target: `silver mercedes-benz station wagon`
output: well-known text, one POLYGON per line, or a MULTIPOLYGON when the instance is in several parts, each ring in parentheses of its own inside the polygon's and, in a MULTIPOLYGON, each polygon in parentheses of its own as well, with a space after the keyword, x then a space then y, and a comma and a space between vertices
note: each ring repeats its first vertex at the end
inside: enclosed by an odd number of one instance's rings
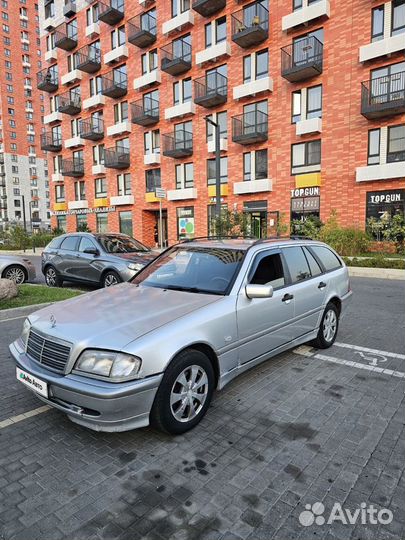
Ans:
POLYGON ((205 415, 215 389, 221 389, 237 375, 281 352, 309 341, 318 349, 332 346, 338 331, 339 319, 351 293, 347 269, 341 258, 327 245, 315 241, 295 239, 260 240, 232 239, 197 239, 170 247, 140 272, 132 281, 55 304, 35 312, 25 320, 21 336, 9 346, 17 365, 17 378, 48 404, 66 413, 72 421, 95 430, 106 431, 123 431, 151 424, 169 433, 178 434, 193 428, 205 415))

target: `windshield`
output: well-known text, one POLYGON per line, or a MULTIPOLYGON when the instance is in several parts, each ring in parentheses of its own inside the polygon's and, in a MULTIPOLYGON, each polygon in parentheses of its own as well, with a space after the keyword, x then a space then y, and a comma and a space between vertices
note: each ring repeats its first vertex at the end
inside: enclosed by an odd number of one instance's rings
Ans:
POLYGON ((241 250, 218 248, 189 247, 177 246, 168 251, 149 265, 133 279, 133 283, 154 287, 192 292, 223 295, 227 293, 241 265, 245 252, 241 250))
POLYGON ((97 237, 98 241, 107 253, 124 253, 143 252, 147 252, 150 250, 138 241, 128 236, 120 235, 101 235, 97 237))

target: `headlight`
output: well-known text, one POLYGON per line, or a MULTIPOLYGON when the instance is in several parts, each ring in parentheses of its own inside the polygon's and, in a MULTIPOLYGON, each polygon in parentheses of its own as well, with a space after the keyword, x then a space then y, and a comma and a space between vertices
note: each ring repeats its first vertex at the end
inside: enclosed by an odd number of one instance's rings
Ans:
POLYGON ((24 320, 22 331, 20 338, 23 344, 24 348, 25 349, 26 349, 29 333, 31 328, 31 324, 28 318, 24 320))
POLYGON ((76 364, 75 369, 91 374, 107 377, 111 380, 117 381, 125 379, 129 379, 138 378, 139 373, 141 366, 141 359, 134 356, 122 353, 110 351, 94 350, 89 349, 83 352, 80 356, 76 364))
POLYGON ((130 263, 127 265, 130 270, 138 272, 139 271, 144 267, 144 264, 140 263, 130 263))

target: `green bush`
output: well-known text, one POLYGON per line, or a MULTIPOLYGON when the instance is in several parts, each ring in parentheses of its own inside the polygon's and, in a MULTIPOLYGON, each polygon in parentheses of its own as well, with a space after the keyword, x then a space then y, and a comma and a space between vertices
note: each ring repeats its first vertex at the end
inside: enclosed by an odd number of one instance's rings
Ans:
POLYGON ((347 266, 377 268, 401 269, 405 269, 405 260, 401 259, 388 259, 381 255, 378 255, 374 257, 364 258, 360 259, 356 257, 352 258, 344 257, 343 258, 347 266))
POLYGON ((291 234, 301 236, 308 237, 312 239, 318 239, 320 231, 323 226, 322 221, 318 217, 310 215, 303 221, 299 220, 295 220, 291 221, 291 234))
POLYGON ((367 251, 369 246, 370 240, 368 233, 359 229, 352 227, 342 227, 338 224, 336 211, 332 211, 330 218, 320 230, 318 239, 328 244, 338 252, 341 256, 353 256, 367 251))

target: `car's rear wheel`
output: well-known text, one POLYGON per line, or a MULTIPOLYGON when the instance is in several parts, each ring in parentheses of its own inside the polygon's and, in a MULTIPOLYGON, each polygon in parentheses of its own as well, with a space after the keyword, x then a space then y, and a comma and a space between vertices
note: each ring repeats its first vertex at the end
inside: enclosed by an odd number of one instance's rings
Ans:
POLYGON ((334 342, 337 336, 339 325, 339 311, 334 303, 330 302, 327 305, 323 314, 317 337, 313 342, 313 345, 317 348, 325 349, 330 347, 334 342))
POLYGON ((118 284, 122 282, 122 280, 120 276, 117 272, 110 270, 112 271, 108 271, 103 275, 102 280, 102 286, 106 288, 106 287, 110 287, 118 284))
POLYGON ((17 265, 13 265, 6 268, 6 269, 3 273, 3 278, 8 279, 15 282, 17 284, 21 284, 25 282, 27 278, 26 272, 25 271, 21 266, 17 265))
POLYGON ((211 401, 215 383, 215 377, 213 367, 208 357, 200 351, 189 349, 180 353, 167 368, 155 398, 150 417, 152 425, 163 431, 173 434, 181 434, 195 427, 201 420, 205 414, 211 401))
POLYGON ((52 266, 48 266, 45 271, 45 281, 48 287, 61 287, 63 283, 63 281, 59 275, 57 273, 54 267, 52 266))

